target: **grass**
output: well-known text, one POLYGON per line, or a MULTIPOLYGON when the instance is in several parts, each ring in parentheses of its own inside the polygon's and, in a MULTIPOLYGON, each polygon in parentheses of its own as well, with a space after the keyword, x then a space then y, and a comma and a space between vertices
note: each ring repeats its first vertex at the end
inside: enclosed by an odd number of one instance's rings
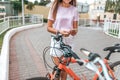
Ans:
POLYGON ((116 30, 109 29, 108 31, 110 32, 108 33, 114 36, 117 36, 118 38, 119 34, 119 30, 115 29, 116 30), (116 33, 116 34, 115 35, 115 33, 116 33))
POLYGON ((3 39, 8 30, 11 30, 9 29, 7 30, 0 35, 0 53, 1 51, 3 41, 3 39))

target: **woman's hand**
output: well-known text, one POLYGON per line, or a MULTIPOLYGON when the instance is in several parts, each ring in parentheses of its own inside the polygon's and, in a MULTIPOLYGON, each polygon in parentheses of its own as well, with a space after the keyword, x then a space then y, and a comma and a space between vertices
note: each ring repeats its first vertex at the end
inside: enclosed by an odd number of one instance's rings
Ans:
POLYGON ((68 37, 70 35, 70 31, 60 31, 60 32, 64 37, 68 37))
POLYGON ((70 33, 73 37, 74 36, 77 34, 78 30, 76 29, 72 29, 74 30, 70 30, 70 33))

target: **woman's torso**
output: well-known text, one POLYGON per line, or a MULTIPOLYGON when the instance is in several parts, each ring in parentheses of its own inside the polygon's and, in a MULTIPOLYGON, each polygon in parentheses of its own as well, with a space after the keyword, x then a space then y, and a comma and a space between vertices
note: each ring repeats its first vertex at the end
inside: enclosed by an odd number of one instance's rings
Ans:
POLYGON ((75 14, 75 10, 76 8, 75 7, 71 5, 72 6, 65 8, 67 7, 62 7, 61 4, 58 8, 55 22, 54 23, 53 27, 58 30, 68 30, 68 31, 72 29, 73 29, 73 22, 75 14))

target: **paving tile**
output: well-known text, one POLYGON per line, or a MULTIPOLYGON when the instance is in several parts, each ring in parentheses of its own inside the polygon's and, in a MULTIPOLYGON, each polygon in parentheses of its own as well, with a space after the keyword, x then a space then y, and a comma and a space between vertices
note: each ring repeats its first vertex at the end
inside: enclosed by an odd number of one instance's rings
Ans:
MULTIPOLYGON (((50 45, 50 33, 47 32, 46 27, 45 25, 44 27, 36 28, 23 31, 20 32, 14 35, 11 40, 10 47, 10 72, 9 77, 10 75, 10 80, 26 80, 31 78, 44 77, 46 76, 47 71, 44 65, 43 56, 43 52, 44 48, 50 45)), ((92 51, 97 53, 101 55, 102 58, 104 58, 107 53, 108 52, 104 52, 103 49, 105 47, 113 45, 120 42, 120 40, 113 38, 104 34, 102 30, 103 29, 89 28, 85 28, 79 27, 79 31, 75 39, 75 44, 77 44, 75 47, 75 51, 80 57, 84 59, 87 58, 86 56, 82 54, 79 50, 81 48, 85 48, 92 51)), ((77 74, 80 76, 84 76, 81 74, 87 74, 87 79, 90 80, 91 80, 92 77, 94 73, 90 71, 83 66, 80 66, 76 64, 73 64, 69 66, 75 71, 76 75, 77 74), (74 67, 75 66, 77 67, 74 67)), ((112 56, 110 61, 113 62, 119 60, 120 53, 116 55, 112 56)), ((68 80, 73 80, 69 78, 68 76, 68 80)), ((47 60, 51 60, 49 58, 49 56, 47 60)), ((49 52, 48 53, 49 55, 49 52)))

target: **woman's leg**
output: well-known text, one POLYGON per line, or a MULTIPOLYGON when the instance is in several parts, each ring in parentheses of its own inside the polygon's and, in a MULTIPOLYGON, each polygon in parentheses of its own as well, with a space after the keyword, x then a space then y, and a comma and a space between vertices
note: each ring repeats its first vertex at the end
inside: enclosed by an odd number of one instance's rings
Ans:
MULTIPOLYGON (((59 65, 59 58, 57 57, 52 57, 53 60, 55 65, 59 65)), ((57 79, 60 80, 60 77, 57 79)), ((55 76, 55 75, 54 74, 54 76, 55 76)), ((55 80, 56 80, 56 79, 55 78, 55 80)))
MULTIPOLYGON (((60 80, 66 80, 67 78, 67 73, 66 72, 62 70, 60 75, 60 79, 58 79, 58 80, 62 79, 60 80)), ((59 57, 52 57, 55 64, 55 65, 59 65, 59 57)))
POLYGON ((65 71, 61 71, 61 77, 60 75, 61 79, 62 80, 66 80, 67 78, 67 73, 65 71))

